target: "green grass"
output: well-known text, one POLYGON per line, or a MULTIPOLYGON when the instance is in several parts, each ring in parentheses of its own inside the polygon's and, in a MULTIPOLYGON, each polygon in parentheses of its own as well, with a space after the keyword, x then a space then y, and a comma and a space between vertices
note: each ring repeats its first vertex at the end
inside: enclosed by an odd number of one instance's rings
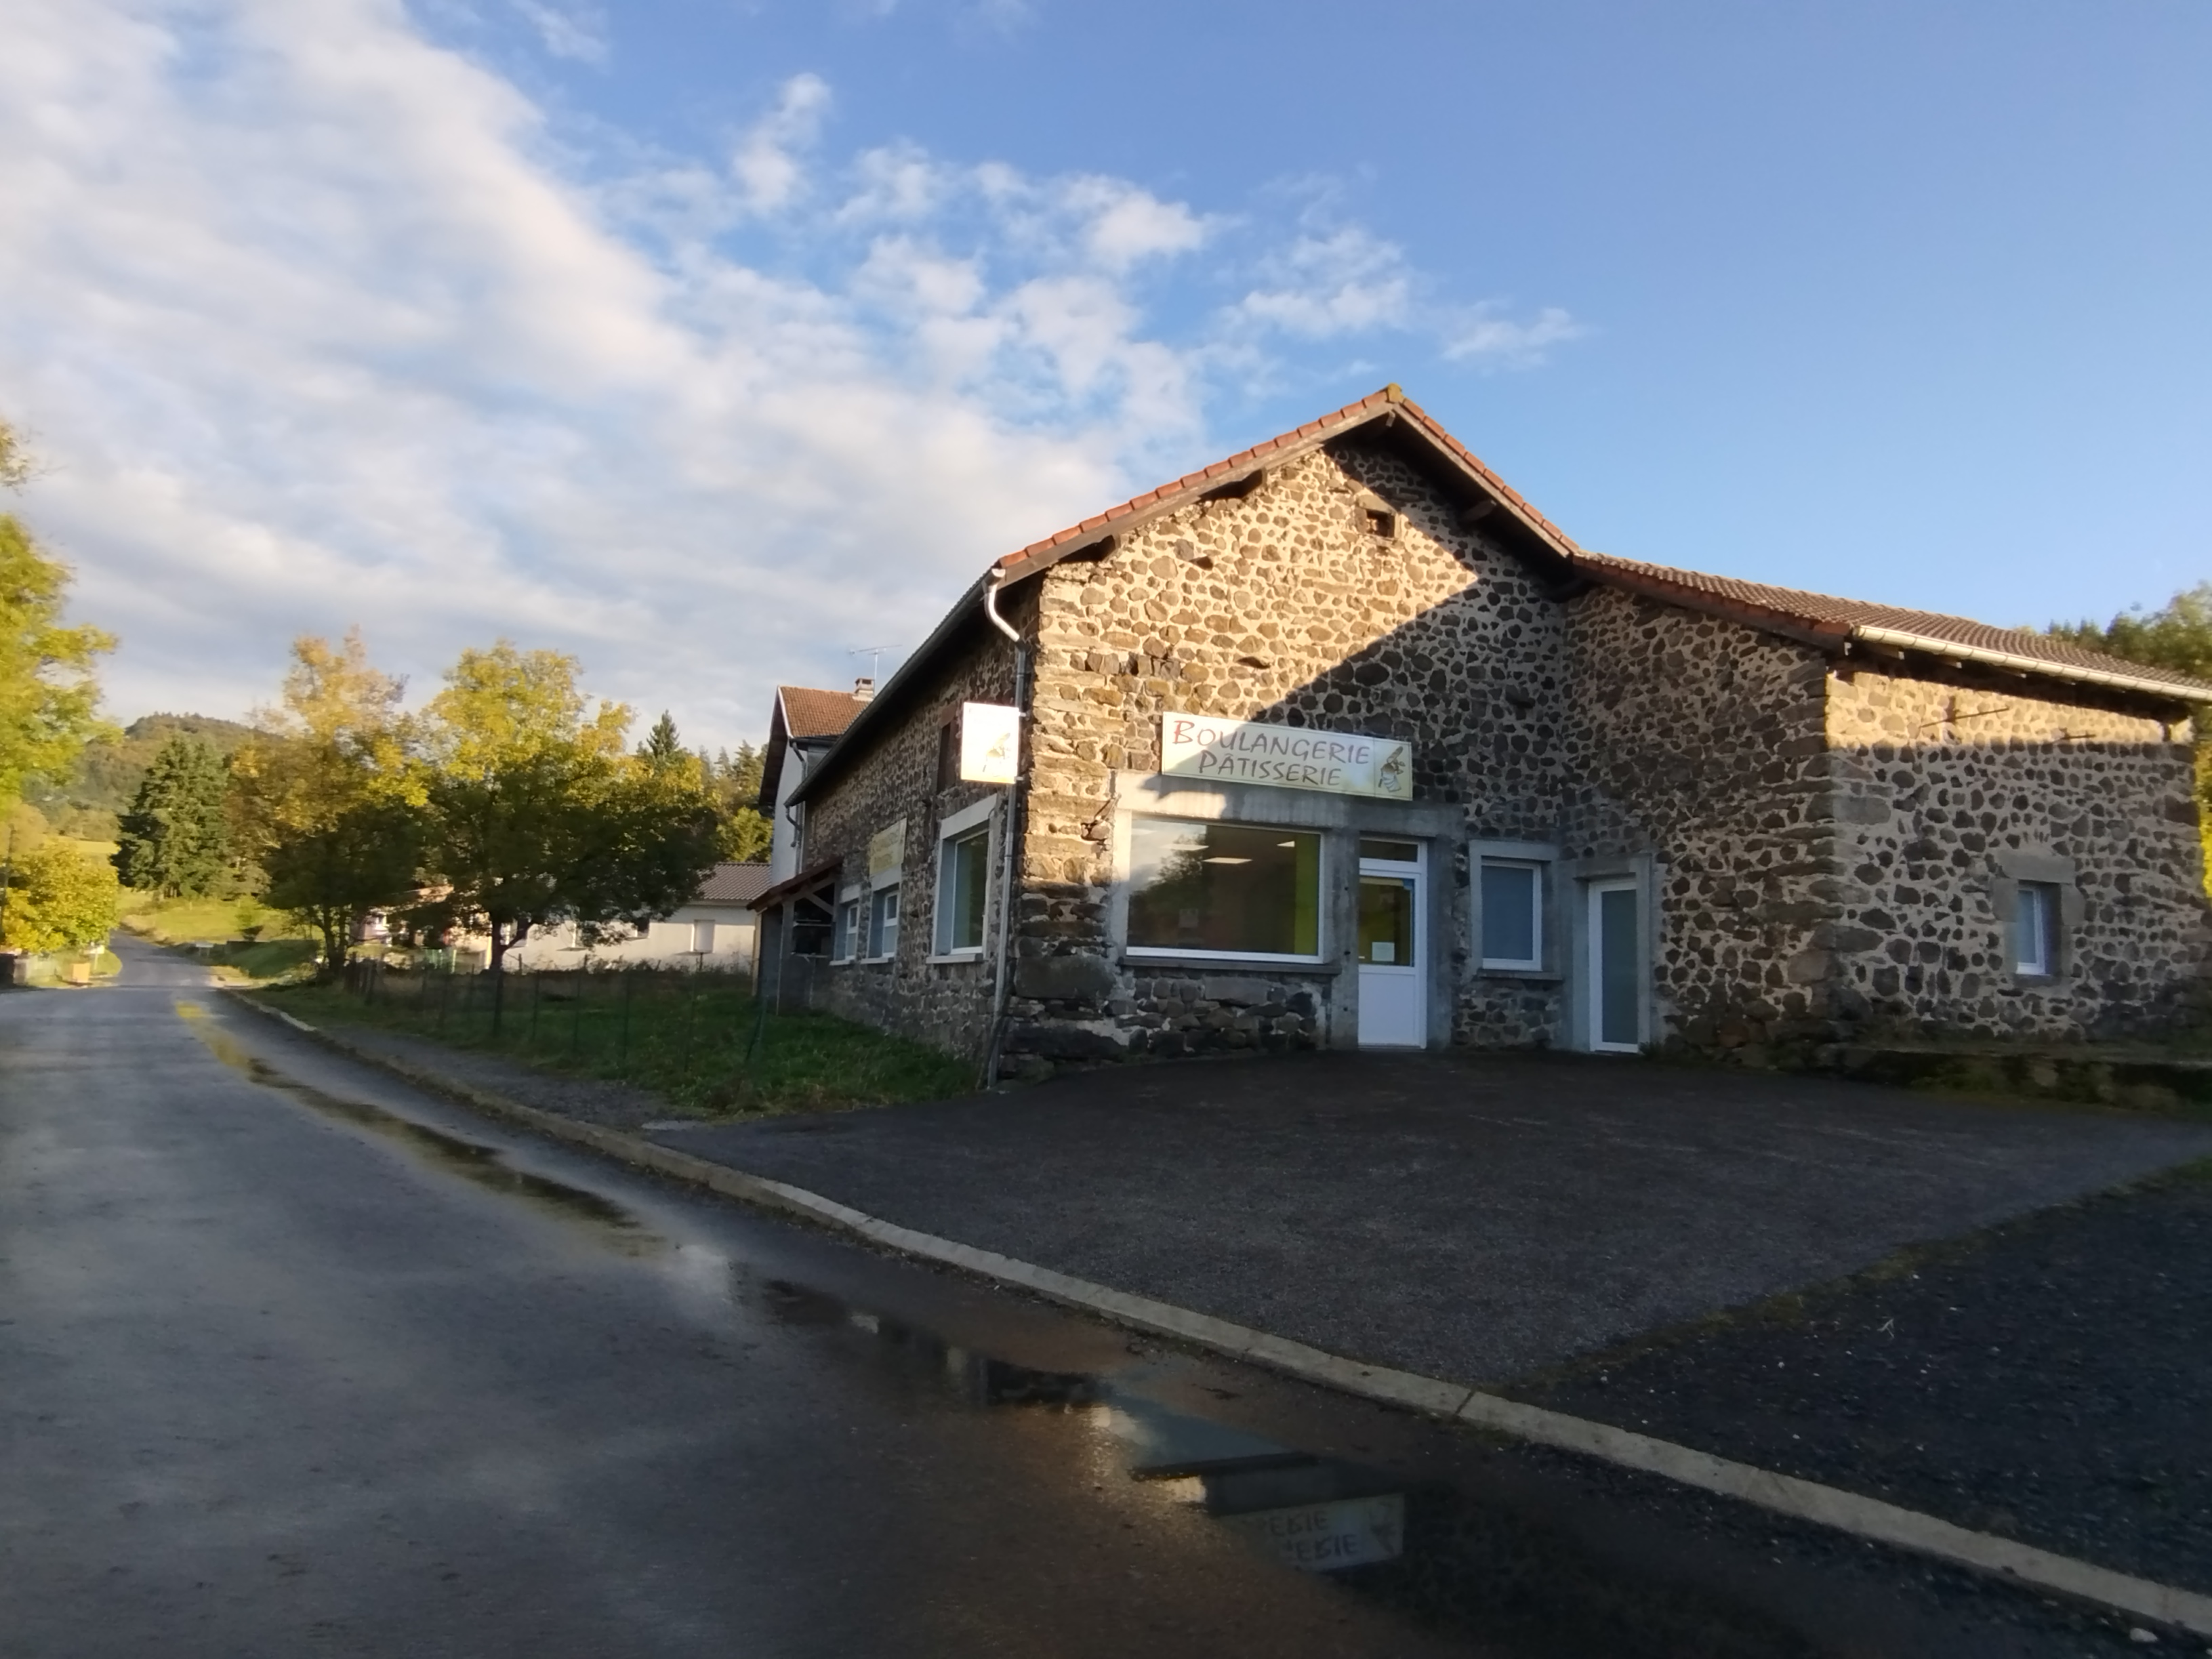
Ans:
POLYGON ((208 958, 228 981, 264 984, 306 973, 319 958, 319 945, 315 939, 297 937, 247 941, 234 939, 214 946, 208 958))
POLYGON ((261 940, 297 939, 307 936, 279 913, 269 910, 252 899, 181 898, 163 900, 152 894, 126 890, 123 896, 121 925, 162 944, 223 943, 240 939, 248 928, 258 930, 255 937, 261 940))
POLYGON ((495 1033, 492 979, 486 975, 389 974, 369 998, 340 986, 287 986, 271 1000, 309 1023, 369 1025, 440 1040, 457 1047, 498 1051, 551 1072, 628 1081, 659 1095, 679 1112, 704 1116, 752 1115, 945 1097, 974 1087, 974 1066, 933 1048, 819 1012, 761 1015, 741 975, 636 971, 511 975, 495 1033))

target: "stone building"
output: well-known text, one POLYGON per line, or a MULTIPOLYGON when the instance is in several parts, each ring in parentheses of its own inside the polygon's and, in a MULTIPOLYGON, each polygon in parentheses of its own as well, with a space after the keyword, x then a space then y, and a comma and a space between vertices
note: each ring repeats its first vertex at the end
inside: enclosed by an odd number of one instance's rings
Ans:
POLYGON ((788 918, 763 965, 818 1005, 1018 1069, 1224 1048, 1470 1044, 1632 1051, 1668 1045, 1778 1059, 1870 1036, 1942 1031, 2067 1039, 2156 1026, 2194 982, 2207 941, 2188 720, 2212 685, 1974 623, 1586 553, 1393 387, 1002 558, 962 597, 923 645, 779 797, 796 835, 789 878, 763 899, 788 918), (963 781, 963 704, 1018 704, 1026 713, 1018 776, 1007 787, 963 781))

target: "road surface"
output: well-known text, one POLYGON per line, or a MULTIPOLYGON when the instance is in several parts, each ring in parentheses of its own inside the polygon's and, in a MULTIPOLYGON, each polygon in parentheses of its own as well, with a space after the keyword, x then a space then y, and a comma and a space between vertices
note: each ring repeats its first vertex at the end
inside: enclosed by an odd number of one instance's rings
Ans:
POLYGON ((2069 1654, 2130 1650, 2124 1625, 1631 1475, 1478 1437, 1150 1341, 591 1160, 466 1115, 237 1006, 188 961, 125 940, 121 982, 98 989, 0 994, 0 1652, 21 1656, 1034 1656, 2069 1654))

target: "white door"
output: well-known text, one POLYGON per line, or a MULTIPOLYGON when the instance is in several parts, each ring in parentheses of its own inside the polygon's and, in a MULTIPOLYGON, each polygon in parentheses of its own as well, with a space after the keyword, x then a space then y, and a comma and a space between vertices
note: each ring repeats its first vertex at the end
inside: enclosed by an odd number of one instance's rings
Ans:
POLYGON ((1358 890, 1358 1038, 1361 1047, 1425 1047, 1426 1042, 1426 956, 1424 848, 1419 842, 1372 836, 1361 838, 1358 890))
POLYGON ((1589 1010, 1590 1048, 1604 1052, 1637 1052, 1644 1042, 1642 913, 1638 883, 1632 878, 1591 882, 1588 888, 1588 944, 1586 952, 1586 1005, 1589 1010))

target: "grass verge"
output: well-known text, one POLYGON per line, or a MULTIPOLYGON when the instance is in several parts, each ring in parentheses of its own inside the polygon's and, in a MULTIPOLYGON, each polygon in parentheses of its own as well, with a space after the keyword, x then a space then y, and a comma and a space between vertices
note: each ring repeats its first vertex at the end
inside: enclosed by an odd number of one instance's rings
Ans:
POLYGON ((498 1053, 552 1073, 629 1082, 661 1097, 678 1113, 705 1117, 744 1116, 940 1098, 969 1091, 975 1085, 971 1065, 919 1043, 818 1012, 763 1015, 740 975, 637 971, 512 975, 498 1000, 490 975, 433 973, 383 975, 368 994, 337 985, 287 985, 271 993, 270 1003, 311 1024, 365 1026, 399 1031, 463 1048, 498 1053))

